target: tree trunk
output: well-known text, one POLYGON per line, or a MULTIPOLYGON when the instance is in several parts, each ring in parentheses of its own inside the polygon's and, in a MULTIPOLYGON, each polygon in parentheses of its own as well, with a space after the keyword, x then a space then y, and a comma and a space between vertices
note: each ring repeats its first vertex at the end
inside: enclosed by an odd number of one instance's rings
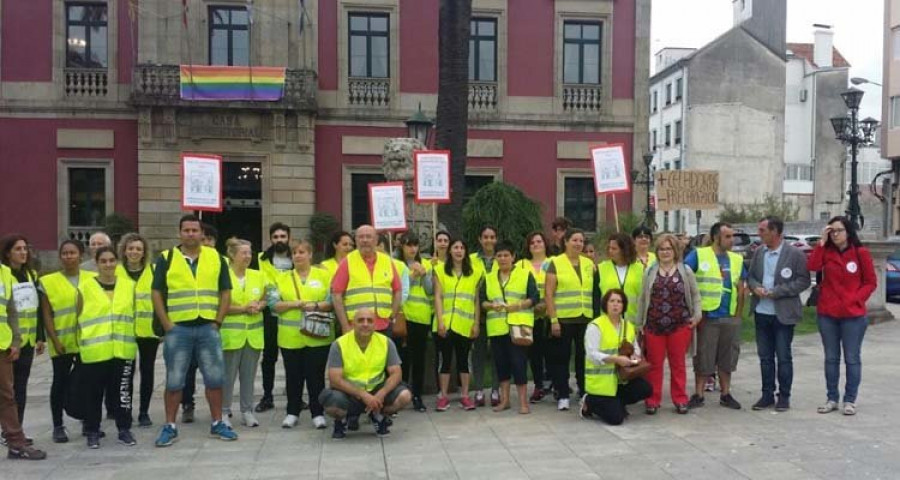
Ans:
POLYGON ((462 234, 462 204, 465 191, 465 175, 467 154, 468 98, 468 68, 470 25, 472 0, 440 0, 439 25, 439 82, 436 127, 436 148, 450 150, 452 192, 451 203, 440 207, 441 219, 453 235, 462 234))

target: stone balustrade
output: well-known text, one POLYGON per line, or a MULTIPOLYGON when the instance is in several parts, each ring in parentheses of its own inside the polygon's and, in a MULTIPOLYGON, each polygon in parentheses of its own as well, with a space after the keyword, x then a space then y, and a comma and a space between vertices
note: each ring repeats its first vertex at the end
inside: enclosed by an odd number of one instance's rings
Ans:
POLYGON ((109 92, 108 70, 102 69, 66 68, 64 71, 64 87, 66 98, 99 98, 106 97, 109 92))
POLYGON ((562 100, 563 98, 563 109, 568 112, 585 113, 600 113, 603 106, 602 101, 602 86, 598 85, 567 84, 563 86, 562 100))
POLYGON ((386 78, 361 78, 349 77, 348 88, 349 92, 348 99, 349 104, 353 106, 366 106, 385 107, 389 106, 391 99, 390 86, 390 79, 386 78))

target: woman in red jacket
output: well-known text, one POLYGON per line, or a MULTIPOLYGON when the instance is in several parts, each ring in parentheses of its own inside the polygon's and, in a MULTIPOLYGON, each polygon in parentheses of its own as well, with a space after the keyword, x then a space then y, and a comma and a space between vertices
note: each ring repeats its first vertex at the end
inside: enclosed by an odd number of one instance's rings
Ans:
POLYGON ((825 356, 824 366, 827 391, 827 402, 818 408, 819 413, 829 413, 838 409, 841 351, 843 348, 846 373, 843 410, 843 415, 854 415, 856 411, 856 398, 861 376, 861 346, 868 323, 866 315, 866 301, 876 288, 876 279, 873 262, 869 252, 858 239, 855 226, 848 218, 839 216, 831 219, 824 231, 818 245, 809 256, 808 265, 810 271, 823 272, 817 309, 818 325, 823 344, 825 356))

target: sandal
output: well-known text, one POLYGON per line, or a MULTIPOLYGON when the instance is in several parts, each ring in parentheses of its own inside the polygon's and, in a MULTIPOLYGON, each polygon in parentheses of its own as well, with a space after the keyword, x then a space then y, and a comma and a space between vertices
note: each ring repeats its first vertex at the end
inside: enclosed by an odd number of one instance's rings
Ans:
POLYGON ((44 460, 47 456, 45 452, 29 446, 24 446, 18 449, 10 447, 8 450, 8 458, 11 459, 36 460, 44 460))
POLYGON ((844 405, 842 414, 846 416, 851 416, 856 414, 856 408, 855 403, 851 402, 845 402, 844 405))
POLYGON ((826 414, 834 411, 838 409, 837 402, 828 400, 825 404, 821 405, 823 406, 818 407, 817 412, 821 414, 826 414))

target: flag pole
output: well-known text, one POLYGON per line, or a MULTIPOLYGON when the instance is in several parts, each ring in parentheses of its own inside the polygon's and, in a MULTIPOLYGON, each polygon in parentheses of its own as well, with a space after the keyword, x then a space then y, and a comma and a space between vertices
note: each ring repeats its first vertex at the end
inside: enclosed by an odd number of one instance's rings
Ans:
POLYGON ((253 51, 253 0, 247 0, 247 8, 249 25, 248 26, 248 62, 251 100, 255 100, 256 95, 254 86, 252 65, 253 51))
POLYGON ((193 66, 191 40, 191 33, 188 27, 188 0, 182 0, 183 8, 182 16, 183 22, 183 29, 185 33, 187 41, 189 64, 188 68, 189 74, 189 79, 191 86, 191 92, 190 99, 194 100, 196 96, 196 87, 193 76, 193 66))

